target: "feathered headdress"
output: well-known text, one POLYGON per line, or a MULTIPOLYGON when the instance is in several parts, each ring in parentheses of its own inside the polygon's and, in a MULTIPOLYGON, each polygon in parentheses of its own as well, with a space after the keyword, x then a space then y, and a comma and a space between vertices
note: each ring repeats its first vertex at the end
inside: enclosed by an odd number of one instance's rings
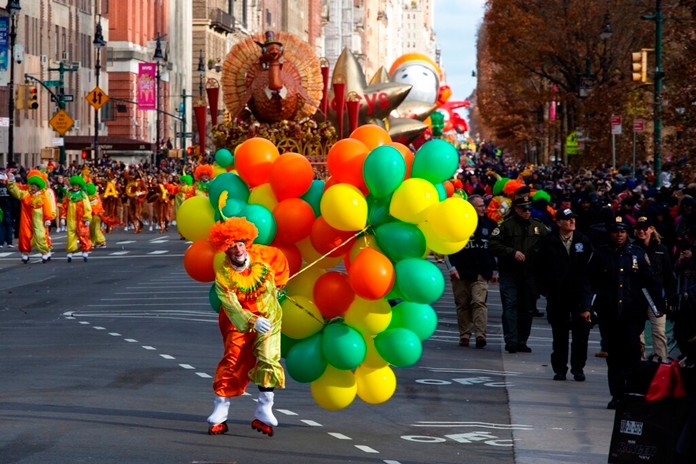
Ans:
POLYGON ((213 225, 210 230, 208 240, 215 249, 219 251, 225 251, 236 242, 244 242, 246 246, 250 246, 258 235, 258 230, 255 225, 244 218, 234 217, 228 219, 223 222, 218 222, 213 225))

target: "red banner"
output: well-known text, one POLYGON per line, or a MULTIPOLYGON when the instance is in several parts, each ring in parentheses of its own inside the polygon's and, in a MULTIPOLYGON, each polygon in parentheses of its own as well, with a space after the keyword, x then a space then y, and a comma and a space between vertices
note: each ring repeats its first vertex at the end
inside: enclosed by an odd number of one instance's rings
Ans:
POLYGON ((217 126, 218 122, 218 107, 219 87, 207 87, 206 91, 210 108, 211 122, 213 126, 217 126))
POLYGON ((199 140, 200 152, 202 156, 205 156, 206 132, 206 113, 207 107, 203 105, 204 106, 194 106, 193 108, 196 119, 196 123, 198 128, 199 140))
POLYGON ((157 90, 156 75, 156 70, 157 64, 155 63, 140 62, 137 79, 137 106, 139 110, 156 110, 156 94, 157 90))

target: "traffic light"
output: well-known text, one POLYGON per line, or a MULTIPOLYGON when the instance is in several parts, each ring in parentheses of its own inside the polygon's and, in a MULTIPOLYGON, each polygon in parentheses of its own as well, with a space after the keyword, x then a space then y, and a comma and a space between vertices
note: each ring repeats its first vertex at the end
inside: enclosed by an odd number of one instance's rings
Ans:
POLYGON ((27 109, 35 110, 39 108, 38 95, 38 91, 37 87, 33 85, 29 85, 27 89, 27 109))
POLYGON ((632 80, 635 82, 640 82, 644 83, 647 82, 647 51, 648 50, 644 49, 639 52, 631 52, 632 64, 632 80))
POLYGON ((18 84, 15 93, 15 109, 26 109, 26 84, 18 84))
POLYGON ((193 146, 188 146, 186 149, 186 154, 189 158, 190 157, 194 155, 194 150, 193 146))
POLYGON ((86 160, 87 159, 89 155, 87 150, 82 150, 81 154, 81 158, 84 160, 86 160))

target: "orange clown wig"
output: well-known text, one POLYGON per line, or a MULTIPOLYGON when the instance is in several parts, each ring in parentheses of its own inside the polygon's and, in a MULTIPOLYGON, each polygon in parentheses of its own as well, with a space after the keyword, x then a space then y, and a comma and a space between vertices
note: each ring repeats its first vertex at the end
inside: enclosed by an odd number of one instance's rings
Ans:
POLYGON ((210 230, 208 239, 211 244, 216 250, 224 252, 235 243, 240 242, 244 242, 247 247, 251 245, 258 235, 258 230, 255 225, 244 218, 235 217, 227 219, 223 222, 218 222, 213 225, 210 230))
POLYGON ((214 176, 214 170, 212 166, 208 164, 201 164, 196 167, 194 172, 194 176, 195 180, 199 180, 203 175, 207 175, 211 180, 214 176))

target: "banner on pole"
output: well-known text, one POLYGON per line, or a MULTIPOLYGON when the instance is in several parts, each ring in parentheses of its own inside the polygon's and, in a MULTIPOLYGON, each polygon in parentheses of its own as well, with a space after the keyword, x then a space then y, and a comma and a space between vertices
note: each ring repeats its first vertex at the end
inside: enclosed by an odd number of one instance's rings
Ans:
POLYGON ((9 71, 10 59, 12 59, 11 52, 9 49, 9 17, 3 15, 0 19, 0 86, 7 86, 9 82, 9 71))
POLYGON ((137 106, 139 110, 156 110, 156 69, 157 63, 141 62, 139 65, 139 70, 137 78, 137 106))
POLYGON ((614 135, 620 135, 622 132, 622 120, 621 116, 612 115, 611 120, 611 133, 614 135))

